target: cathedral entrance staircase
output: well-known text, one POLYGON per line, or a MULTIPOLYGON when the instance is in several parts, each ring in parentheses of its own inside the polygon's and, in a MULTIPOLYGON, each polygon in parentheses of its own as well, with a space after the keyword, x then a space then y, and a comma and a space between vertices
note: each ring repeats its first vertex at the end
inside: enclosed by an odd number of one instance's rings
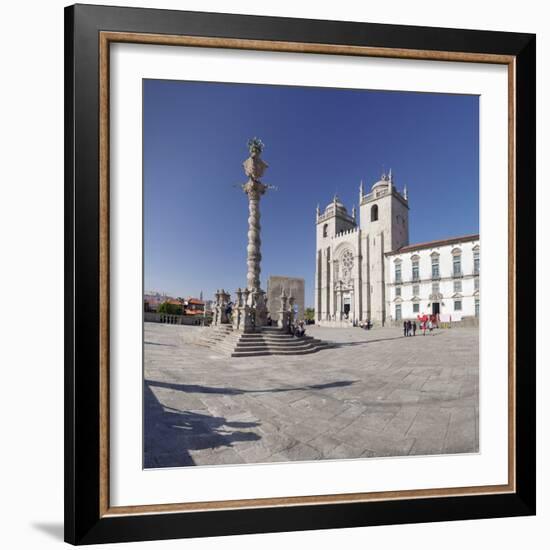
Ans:
POLYGON ((233 330, 232 325, 228 324, 206 328, 196 343, 216 350, 231 357, 250 357, 274 355, 303 355, 313 353, 331 347, 331 344, 307 335, 298 338, 284 332, 279 327, 263 327, 256 332, 242 332, 233 330))

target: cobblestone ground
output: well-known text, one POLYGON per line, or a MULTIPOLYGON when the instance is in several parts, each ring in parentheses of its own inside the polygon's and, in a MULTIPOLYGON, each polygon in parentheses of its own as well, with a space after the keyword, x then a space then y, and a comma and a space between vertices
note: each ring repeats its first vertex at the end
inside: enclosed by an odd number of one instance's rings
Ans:
POLYGON ((310 355, 290 357, 227 358, 209 349, 190 343, 201 328, 145 323, 144 464, 146 468, 284 461, 478 452, 478 330, 464 328, 436 330, 431 334, 405 338, 398 328, 385 328, 370 330, 309 327, 308 334, 337 343, 337 347, 310 355))

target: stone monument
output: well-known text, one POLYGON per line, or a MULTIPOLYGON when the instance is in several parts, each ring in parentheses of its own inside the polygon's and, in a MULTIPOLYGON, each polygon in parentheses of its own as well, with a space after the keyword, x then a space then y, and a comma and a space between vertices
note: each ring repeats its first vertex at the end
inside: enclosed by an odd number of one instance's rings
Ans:
POLYGON ((258 330, 267 324, 267 312, 265 292, 261 288, 260 280, 261 266, 261 252, 260 199, 270 187, 262 182, 261 178, 269 165, 260 157, 265 145, 260 139, 256 137, 248 141, 249 156, 243 163, 244 172, 248 179, 241 187, 248 199, 248 207, 249 215, 248 219, 247 266, 247 286, 243 289, 237 289, 235 304, 229 303, 229 295, 223 290, 216 293, 214 312, 213 325, 229 324, 229 315, 234 329, 248 332, 258 330))
MULTIPOLYGON (((284 284, 278 287, 278 294, 270 298, 271 306, 277 305, 277 311, 273 312, 268 326, 266 295, 260 284, 261 263, 260 212, 260 198, 272 187, 260 181, 268 165, 260 158, 264 145, 260 139, 254 138, 248 141, 249 156, 242 165, 248 179, 241 187, 248 199, 247 268, 246 287, 237 289, 235 293, 235 302, 231 301, 230 294, 224 289, 218 290, 215 295, 212 327, 200 336, 198 343, 215 348, 234 357, 245 357, 267 355, 298 355, 315 352, 330 346, 326 343, 303 333, 298 339, 292 329, 292 325, 297 319, 296 309, 303 308, 303 279, 292 279, 295 283, 287 295, 284 284)), ((288 284, 289 278, 283 278, 288 284)))

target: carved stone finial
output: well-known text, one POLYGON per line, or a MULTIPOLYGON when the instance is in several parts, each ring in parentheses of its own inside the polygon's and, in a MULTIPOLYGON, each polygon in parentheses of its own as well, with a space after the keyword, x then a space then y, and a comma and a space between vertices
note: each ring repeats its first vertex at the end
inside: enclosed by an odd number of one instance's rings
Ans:
POLYGON ((265 145, 260 138, 256 137, 255 137, 248 140, 247 145, 249 149, 249 151, 251 155, 256 154, 262 154, 264 147, 265 149, 265 145))
POLYGON ((243 166, 246 176, 250 178, 253 181, 258 181, 263 175, 268 166, 261 158, 261 154, 265 146, 259 138, 255 137, 248 141, 248 145, 250 156, 244 161, 243 166))

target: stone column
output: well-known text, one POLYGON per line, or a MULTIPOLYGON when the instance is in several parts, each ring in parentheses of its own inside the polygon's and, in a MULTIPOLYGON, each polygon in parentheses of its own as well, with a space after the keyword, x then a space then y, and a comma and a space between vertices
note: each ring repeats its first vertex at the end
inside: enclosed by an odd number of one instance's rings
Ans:
POLYGON ((341 303, 342 299, 342 295, 339 283, 338 283, 335 290, 335 320, 340 321, 341 319, 342 305, 341 303))
POLYGON ((220 324, 221 320, 220 305, 220 290, 218 289, 215 294, 215 304, 213 310, 213 317, 212 326, 220 324))
POLYGON ((239 329, 241 325, 241 318, 243 313, 242 296, 242 291, 240 287, 236 291, 236 300, 234 305, 233 314, 233 318, 232 323, 235 330, 239 329))
POLYGON ((294 310, 295 298, 291 295, 290 295, 288 300, 289 322, 290 326, 294 323, 295 319, 295 314, 294 310))
POLYGON ((287 307, 287 297, 283 289, 281 296, 281 308, 279 311, 279 319, 278 324, 279 328, 286 332, 289 326, 289 313, 287 307))
POLYGON ((251 331, 253 325, 251 317, 250 292, 248 288, 243 289, 243 308, 240 323, 240 329, 246 332, 251 331))
POLYGON ((226 311, 230 298, 230 294, 223 289, 219 292, 220 300, 220 317, 219 324, 225 324, 229 323, 229 320, 226 311))
POLYGON ((259 327, 265 324, 267 315, 265 303, 260 285, 261 262, 260 213, 260 199, 269 187, 262 183, 260 179, 268 166, 260 157, 264 146, 260 139, 254 138, 248 142, 250 154, 249 158, 244 161, 243 165, 245 173, 248 177, 248 181, 242 185, 243 191, 247 194, 249 205, 247 254, 247 287, 251 293, 251 299, 255 299, 255 304, 248 304, 255 309, 255 318, 259 327))
POLYGON ((249 142, 250 157, 243 164, 244 170, 249 179, 242 187, 248 197, 249 205, 248 230, 247 261, 247 287, 251 290, 260 288, 260 282, 261 242, 260 233, 261 229, 260 222, 260 198, 267 191, 267 186, 259 181, 268 165, 260 157, 263 147, 261 141, 254 139, 249 142))

